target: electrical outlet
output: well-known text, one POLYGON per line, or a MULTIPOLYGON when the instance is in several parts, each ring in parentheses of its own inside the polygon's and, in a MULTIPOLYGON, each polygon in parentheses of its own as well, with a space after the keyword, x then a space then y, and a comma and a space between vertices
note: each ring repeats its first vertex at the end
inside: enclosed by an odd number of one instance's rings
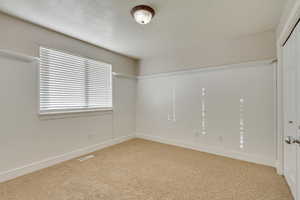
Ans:
POLYGON ((95 138, 97 134, 95 133, 89 133, 88 135, 88 139, 91 140, 95 138))
POLYGON ((223 136, 219 136, 219 142, 222 143, 223 141, 223 136))

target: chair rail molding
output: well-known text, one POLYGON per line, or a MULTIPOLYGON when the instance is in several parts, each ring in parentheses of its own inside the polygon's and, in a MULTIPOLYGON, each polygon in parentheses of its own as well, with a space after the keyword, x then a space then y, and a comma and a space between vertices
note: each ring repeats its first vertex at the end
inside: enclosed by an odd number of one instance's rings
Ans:
POLYGON ((191 67, 191 69, 187 70, 183 70, 171 72, 167 72, 155 74, 146 75, 138 76, 137 78, 138 80, 151 79, 164 77, 177 76, 182 75, 193 74, 203 72, 216 71, 220 70, 224 70, 240 68, 256 67, 259 65, 266 65, 266 66, 273 63, 277 61, 276 57, 271 59, 263 60, 259 61, 247 62, 234 64, 224 65, 215 66, 203 67, 191 67))
POLYGON ((39 61, 39 58, 31 56, 26 55, 21 53, 15 52, 8 50, 4 49, 0 49, 0 56, 2 57, 11 58, 9 59, 14 59, 25 62, 30 62, 39 61))

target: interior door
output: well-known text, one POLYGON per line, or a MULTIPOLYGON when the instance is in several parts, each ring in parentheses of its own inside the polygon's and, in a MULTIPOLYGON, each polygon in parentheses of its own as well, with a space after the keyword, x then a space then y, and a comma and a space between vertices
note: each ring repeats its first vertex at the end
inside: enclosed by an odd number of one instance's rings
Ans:
POLYGON ((296 102, 297 94, 297 57, 297 37, 297 31, 294 31, 290 38, 284 47, 283 52, 284 78, 284 111, 285 109, 284 120, 285 127, 284 136, 285 140, 284 145, 284 175, 288 183, 295 198, 297 194, 297 145, 295 144, 295 140, 297 136, 297 100, 296 102))

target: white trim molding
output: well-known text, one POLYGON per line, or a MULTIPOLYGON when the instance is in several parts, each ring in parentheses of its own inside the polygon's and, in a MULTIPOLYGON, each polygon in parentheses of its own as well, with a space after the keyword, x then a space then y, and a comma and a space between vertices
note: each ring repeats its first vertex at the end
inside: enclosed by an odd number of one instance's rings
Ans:
POLYGON ((172 145, 194 150, 231 158, 244 161, 260 164, 273 167, 277 167, 278 162, 268 158, 263 157, 259 157, 254 155, 233 151, 229 151, 215 146, 196 146, 176 141, 154 136, 138 133, 134 135, 125 136, 118 138, 112 139, 107 141, 87 147, 70 152, 65 154, 53 157, 10 170, 4 172, 0 172, 0 183, 34 172, 42 169, 47 168, 65 161, 71 160, 111 146, 130 140, 136 138, 172 145))
POLYGON ((275 86, 274 97, 274 106, 275 116, 274 114, 275 119, 274 120, 275 124, 274 129, 276 132, 276 142, 275 140, 276 148, 276 168, 277 172, 279 175, 283 175, 283 149, 281 145, 283 145, 282 141, 283 139, 282 137, 283 133, 282 129, 283 129, 282 123, 283 121, 282 116, 283 118, 282 111, 282 81, 281 72, 279 67, 279 63, 275 62, 277 63, 274 63, 275 68, 274 79, 276 87, 275 86))
POLYGON ((20 176, 40 170, 60 163, 69 160, 88 154, 102 149, 108 147, 121 143, 134 138, 134 135, 130 135, 128 136, 124 136, 119 138, 115 138, 107 141, 87 147, 80 149, 61 155, 60 155, 53 157, 40 161, 33 163, 14 169, 3 172, 0 172, 0 183, 6 181, 16 178, 20 176))
POLYGON ((124 74, 120 73, 112 72, 114 73, 112 73, 114 77, 122 78, 131 79, 137 80, 137 77, 133 75, 124 74))
POLYGON ((276 164, 275 162, 276 166, 277 167, 275 167, 278 175, 283 175, 283 171, 281 169, 281 164, 279 160, 276 160, 276 164))
POLYGON ((290 34, 293 28, 299 19, 300 17, 300 1, 298 0, 291 4, 292 5, 286 4, 285 12, 288 13, 286 19, 282 18, 280 23, 285 23, 277 28, 277 54, 278 58, 277 67, 277 173, 283 176, 284 172, 284 144, 283 140, 284 132, 284 121, 283 97, 284 93, 283 88, 283 48, 282 46, 290 34))
POLYGON ((259 61, 249 62, 235 64, 216 66, 204 67, 198 68, 192 67, 191 69, 187 70, 181 70, 179 71, 162 73, 147 75, 137 76, 138 80, 149 79, 159 78, 164 77, 177 76, 182 75, 193 74, 203 72, 214 71, 221 70, 234 69, 239 68, 258 67, 258 65, 260 65, 264 66, 264 65, 268 66, 268 65, 273 63, 277 61, 276 57, 272 59, 263 60, 259 61))
POLYGON ((39 58, 31 56, 30 56, 23 54, 11 51, 10 50, 0 49, 0 56, 8 58, 14 59, 25 62, 30 62, 39 61, 39 58))
POLYGON ((276 71, 277 69, 277 117, 276 121, 277 129, 276 127, 277 133, 277 166, 276 166, 278 174, 282 175, 284 170, 284 159, 283 154, 284 156, 283 139, 284 131, 283 106, 283 74, 282 55, 282 48, 280 44, 278 42, 277 47, 278 57, 278 61, 276 71))
POLYGON ((178 141, 172 140, 167 139, 155 136, 143 134, 144 133, 136 133, 136 137, 142 139, 148 140, 165 144, 167 144, 181 147, 194 150, 208 153, 212 154, 231 158, 235 159, 249 162, 268 166, 275 167, 277 166, 276 160, 271 159, 266 157, 261 157, 254 155, 249 154, 235 151, 226 150, 226 149, 215 146, 199 146, 187 144, 178 141))

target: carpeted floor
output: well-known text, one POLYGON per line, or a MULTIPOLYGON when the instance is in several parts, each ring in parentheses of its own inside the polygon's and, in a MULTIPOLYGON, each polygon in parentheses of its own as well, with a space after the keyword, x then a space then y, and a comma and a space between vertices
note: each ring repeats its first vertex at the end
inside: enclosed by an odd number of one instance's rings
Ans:
POLYGON ((96 157, 87 161, 81 162, 75 159, 4 183, 0 183, 0 200, 6 200, 293 200, 287 185, 282 177, 277 175, 275 169, 268 167, 254 164, 177 147, 138 139, 130 141, 93 153, 96 157))

